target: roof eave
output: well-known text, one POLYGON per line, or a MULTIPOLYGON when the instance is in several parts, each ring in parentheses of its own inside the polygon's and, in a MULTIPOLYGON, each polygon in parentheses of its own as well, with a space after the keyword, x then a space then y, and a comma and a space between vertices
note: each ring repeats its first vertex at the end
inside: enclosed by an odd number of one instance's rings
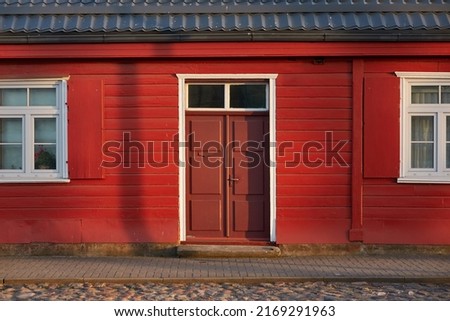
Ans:
POLYGON ((340 31, 330 30, 315 30, 311 31, 284 31, 232 32, 169 32, 165 33, 157 32, 143 32, 135 33, 131 32, 85 33, 0 33, 0 44, 42 44, 63 43, 67 44, 72 43, 137 43, 160 42, 223 42, 227 41, 250 42, 276 42, 285 41, 300 42, 304 41, 315 42, 343 42, 354 41, 383 42, 446 42, 450 41, 450 30, 398 30, 394 31, 378 30, 360 31, 362 30, 344 30, 340 31))

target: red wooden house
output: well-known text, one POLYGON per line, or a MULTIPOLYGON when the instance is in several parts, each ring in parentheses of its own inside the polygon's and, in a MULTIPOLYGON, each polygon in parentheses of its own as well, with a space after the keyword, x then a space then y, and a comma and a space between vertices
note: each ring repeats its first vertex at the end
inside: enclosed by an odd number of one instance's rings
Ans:
POLYGON ((377 1, 343 0, 94 0, 90 1, 48 0, 0 0, 0 237, 1 249, 38 243, 72 246, 140 244, 164 246, 182 243, 297 244, 377 244, 450 245, 450 3, 446 0, 377 1))

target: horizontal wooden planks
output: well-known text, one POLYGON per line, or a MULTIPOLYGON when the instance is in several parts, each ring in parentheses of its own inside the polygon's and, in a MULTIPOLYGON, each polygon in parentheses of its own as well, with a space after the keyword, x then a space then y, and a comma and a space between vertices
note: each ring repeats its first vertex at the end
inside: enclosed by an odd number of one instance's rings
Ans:
POLYGON ((7 220, 2 220, 2 226, 5 230, 0 236, 0 243, 33 243, 37 242, 50 243, 88 243, 92 242, 99 243, 147 243, 151 242, 160 243, 176 243, 178 230, 177 225, 177 220, 165 218, 145 219, 110 219, 102 217, 95 219, 73 219, 25 220, 21 219, 7 220))
POLYGON ((392 218, 394 219, 367 219, 364 223, 364 239, 366 243, 397 244, 410 244, 433 245, 448 245, 450 242, 450 220, 436 219, 430 218, 425 220, 415 219, 408 219, 410 220, 392 218))
POLYGON ((429 42, 425 44, 417 42, 394 43, 388 42, 276 42, 276 44, 265 42, 204 42, 164 43, 156 42, 154 43, 128 43, 124 44, 116 43, 88 44, 5 44, 0 47, 0 59, 22 59, 26 58, 37 59, 58 58, 62 57, 91 59, 106 58, 145 58, 149 57, 162 58, 172 57, 176 58, 187 57, 202 57, 206 58, 213 57, 227 58, 232 57, 308 57, 364 56, 368 57, 375 56, 402 56, 406 53, 411 56, 448 56, 449 44, 440 42, 429 42))
POLYGON ((366 179, 364 182, 364 203, 366 210, 366 218, 384 216, 389 216, 395 213, 395 216, 407 219, 412 209, 416 218, 419 213, 422 213, 421 218, 426 219, 432 219, 434 214, 441 215, 446 212, 447 219, 450 219, 450 186, 439 184, 399 184, 392 180, 374 180, 366 179), (382 210, 386 210, 384 214, 382 210))
MULTIPOLYGON (((350 58, 326 58, 323 65, 314 65, 311 58, 247 58, 169 59, 165 57, 154 59, 147 56, 137 60, 70 59, 41 63, 25 59, 18 65, 0 61, 0 75, 11 78, 81 75, 102 78, 104 94, 104 125, 103 134, 105 142, 120 142, 121 146, 112 150, 131 162, 128 166, 114 166, 107 168, 103 179, 73 180, 68 184, 12 184, 0 185, 0 221, 5 228, 17 231, 0 236, 1 241, 28 242, 129 242, 177 242, 179 233, 178 174, 178 79, 176 75, 180 73, 214 74, 219 73, 276 73, 276 121, 278 151, 277 160, 277 242, 282 243, 347 243, 351 217, 352 109, 352 66, 350 58), (348 166, 340 166, 335 157, 317 167, 314 161, 327 157, 317 144, 326 145, 326 132, 332 132, 331 148, 345 140, 339 154, 348 166), (295 165, 295 155, 302 155, 304 144, 314 142, 306 159, 295 165), (125 131, 132 142, 142 143, 144 156, 137 147, 124 148, 125 131), (280 143, 292 143, 287 150, 280 143), (166 161, 168 166, 161 166, 161 161, 166 161)), ((365 242, 387 243, 392 242, 439 242, 447 240, 450 202, 450 190, 447 185, 398 184, 394 178, 383 178, 364 180, 364 209, 365 242), (427 236, 413 236, 421 231, 421 223, 427 236), (432 234, 433 229, 437 232, 434 240, 432 234)), ((365 61, 365 78, 391 75, 395 71, 450 71, 449 59, 427 58, 420 59, 404 58, 375 59, 368 57, 365 61)), ((381 50, 375 46, 371 50, 381 50)))
POLYGON ((306 68, 310 70, 315 68, 315 72, 303 74, 300 70, 297 74, 291 73, 279 75, 277 79, 277 171, 277 241, 281 243, 343 243, 348 242, 347 236, 351 211, 351 169, 352 149, 351 138, 352 122, 351 97, 352 93, 351 72, 351 65, 342 61, 336 62, 325 60, 325 64, 321 66, 310 65, 306 68), (338 158, 330 157, 333 148, 337 148, 338 158))
POLYGON ((2 202, 2 209, 13 208, 18 208, 18 202, 21 202, 19 207, 22 209, 27 208, 39 208, 43 209, 52 208, 103 208, 149 208, 153 207, 157 208, 164 207, 178 207, 178 199, 177 195, 162 196, 142 195, 137 195, 129 196, 125 195, 103 196, 95 196, 91 197, 85 196, 60 197, 56 196, 38 197, 27 198, 26 202, 23 197, 10 197, 8 202, 2 202))
MULTIPOLYGON (((120 143, 120 149, 110 147, 109 151, 119 152, 121 162, 126 158, 130 163, 109 163, 103 179, 73 180, 67 184, 16 184, 0 185, 0 220, 3 227, 7 227, 14 232, 1 234, 0 241, 17 243, 30 242, 178 242, 179 215, 178 182, 178 151, 171 146, 177 141, 178 125, 178 97, 177 80, 169 66, 159 63, 155 66, 141 64, 138 71, 132 64, 117 62, 87 62, 82 64, 58 63, 43 66, 38 64, 29 64, 29 69, 41 78, 49 74, 56 75, 78 74, 87 77, 95 76, 103 81, 104 105, 103 134, 105 143, 120 143), (144 146, 145 161, 142 167, 136 162, 139 158, 135 147, 130 147, 135 142, 144 146), (122 153, 126 146, 124 132, 129 134, 128 150, 122 153)), ((69 144, 69 152, 76 142, 72 140, 69 144)), ((7 68, 1 68, 5 73, 7 68)))
POLYGON ((167 207, 157 208, 153 207, 151 208, 68 208, 63 211, 58 208, 46 208, 45 211, 46 215, 42 218, 42 208, 32 208, 10 209, 0 210, 2 220, 28 220, 32 221, 59 220, 78 220, 81 222, 86 219, 93 219, 130 220, 137 220, 141 219, 154 220, 163 219, 178 220, 179 216, 177 207, 167 207))
POLYGON ((364 179, 364 216, 365 242, 372 243, 411 244, 448 244, 450 240, 450 186, 439 184, 398 184, 395 179, 364 179))
POLYGON ((348 237, 347 235, 350 228, 350 220, 346 219, 333 219, 329 217, 321 219, 304 219, 302 218, 277 220, 277 228, 278 236, 277 241, 281 244, 331 244, 348 243, 348 237))

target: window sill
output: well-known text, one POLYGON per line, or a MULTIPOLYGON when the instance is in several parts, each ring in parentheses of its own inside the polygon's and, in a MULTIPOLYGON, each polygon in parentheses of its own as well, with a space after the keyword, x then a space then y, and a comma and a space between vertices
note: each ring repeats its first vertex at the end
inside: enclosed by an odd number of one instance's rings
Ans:
POLYGON ((401 183, 420 184, 450 184, 450 178, 444 178, 438 177, 434 178, 426 177, 420 178, 416 177, 412 178, 407 178, 403 177, 405 178, 399 178, 397 179, 397 183, 401 183))
POLYGON ((35 178, 32 179, 28 178, 1 178, 0 180, 0 184, 11 183, 61 183, 69 183, 71 179, 66 179, 60 178, 56 179, 48 178, 43 178, 39 179, 35 178))

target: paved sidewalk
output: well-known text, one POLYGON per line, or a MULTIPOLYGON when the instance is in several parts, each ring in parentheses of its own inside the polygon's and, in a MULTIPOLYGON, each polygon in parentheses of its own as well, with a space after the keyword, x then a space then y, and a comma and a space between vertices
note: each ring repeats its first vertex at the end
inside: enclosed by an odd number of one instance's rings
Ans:
POLYGON ((0 284, 37 283, 70 283, 93 282, 124 283, 165 282, 237 282, 316 281, 353 281, 404 282, 441 282, 450 283, 450 255, 407 255, 403 256, 393 255, 357 255, 355 256, 323 256, 264 258, 229 258, 225 259, 213 258, 171 258, 149 257, 0 257, 0 284))

